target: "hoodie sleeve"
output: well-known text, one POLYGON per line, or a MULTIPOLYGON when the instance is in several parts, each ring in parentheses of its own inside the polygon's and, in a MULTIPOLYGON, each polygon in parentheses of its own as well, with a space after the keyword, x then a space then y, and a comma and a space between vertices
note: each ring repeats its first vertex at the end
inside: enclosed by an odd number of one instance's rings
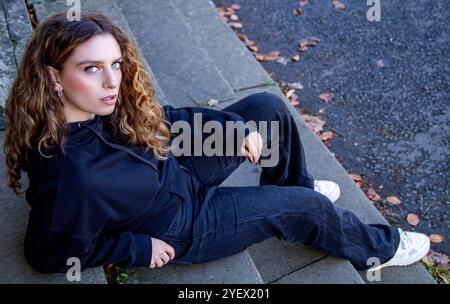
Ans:
MULTIPOLYGON (((40 166, 33 168, 33 173, 41 172, 38 177, 33 175, 31 186, 27 192, 27 198, 32 204, 24 245, 26 259, 35 270, 46 273, 64 272, 73 265, 66 265, 70 257, 79 258, 81 270, 91 267, 114 264, 124 267, 150 267, 152 251, 151 232, 147 234, 136 233, 129 224, 145 210, 151 207, 159 185, 157 172, 133 157, 129 157, 128 153, 118 154, 111 150, 106 154, 96 156, 79 148, 71 150, 67 147, 67 158, 57 161, 53 157, 52 166, 49 159, 40 166)), ((90 152, 100 148, 89 148, 90 152)))
POLYGON ((52 231, 37 226, 29 225, 27 229, 25 240, 25 256, 30 265, 36 270, 43 273, 65 273, 73 264, 67 265, 69 258, 73 257, 79 259, 81 271, 89 267, 101 266, 109 264, 115 264, 121 267, 150 267, 152 251, 152 243, 150 235, 138 234, 127 231, 121 232, 106 232, 96 237, 88 238, 75 238, 64 232, 52 231))
MULTIPOLYGON (((175 133, 173 129, 171 129, 176 122, 181 122, 180 126, 184 124, 190 126, 190 135, 192 142, 201 141, 202 145, 208 137, 212 135, 214 131, 199 132, 203 130, 206 123, 210 122, 214 122, 214 125, 222 127, 223 133, 223 143, 224 151, 228 151, 230 149, 230 143, 239 143, 238 145, 234 145, 233 155, 236 155, 240 150, 244 138, 253 131, 257 131, 257 127, 255 123, 245 121, 243 117, 236 113, 228 111, 212 109, 200 107, 185 107, 175 108, 169 104, 163 107, 166 119, 170 123, 169 128, 171 131, 171 139, 173 140, 180 132, 175 133), (237 128, 231 128, 226 126, 236 122, 237 128), (242 126, 244 127, 238 130, 242 126), (243 130, 243 132, 238 131, 243 130)), ((185 131, 183 127, 183 132, 185 131)))

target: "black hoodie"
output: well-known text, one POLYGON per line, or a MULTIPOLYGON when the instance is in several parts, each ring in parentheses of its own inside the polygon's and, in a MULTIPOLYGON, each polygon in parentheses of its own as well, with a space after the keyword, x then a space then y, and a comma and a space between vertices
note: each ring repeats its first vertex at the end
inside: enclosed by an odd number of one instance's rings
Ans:
MULTIPOLYGON (((38 152, 28 154, 25 170, 28 174, 29 186, 26 192, 26 198, 31 207, 24 246, 26 259, 35 270, 46 273, 66 272, 72 264, 66 265, 69 258, 74 257, 79 259, 82 271, 88 267, 100 266, 114 263, 122 267, 149 267, 152 254, 152 246, 151 237, 157 237, 165 232, 181 204, 190 203, 198 199, 202 186, 186 167, 181 166, 171 152, 165 161, 157 160, 151 150, 145 152, 143 148, 137 146, 127 147, 108 131, 102 117, 97 115, 91 120, 69 123, 70 137, 65 147, 66 155, 54 148, 46 152, 58 151, 50 158, 42 157, 38 152)), ((242 117, 234 113, 198 107, 175 108, 171 106, 163 106, 165 117, 171 124, 176 121, 186 121, 194 129, 194 113, 201 113, 203 123, 213 120, 220 122, 225 127, 225 121, 244 121, 242 117)))

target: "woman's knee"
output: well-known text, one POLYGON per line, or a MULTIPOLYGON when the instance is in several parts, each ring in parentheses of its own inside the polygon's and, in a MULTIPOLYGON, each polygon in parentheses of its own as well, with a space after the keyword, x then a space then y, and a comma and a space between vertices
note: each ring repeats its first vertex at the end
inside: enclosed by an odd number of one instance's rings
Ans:
POLYGON ((256 104, 254 106, 260 109, 269 111, 272 113, 289 113, 289 110, 284 100, 279 96, 273 93, 267 92, 258 92, 260 93, 255 93, 247 97, 256 104))

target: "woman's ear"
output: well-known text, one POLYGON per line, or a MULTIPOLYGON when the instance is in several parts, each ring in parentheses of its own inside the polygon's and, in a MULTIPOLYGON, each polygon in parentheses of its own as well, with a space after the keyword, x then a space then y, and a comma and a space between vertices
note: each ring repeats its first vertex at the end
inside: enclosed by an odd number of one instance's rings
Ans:
POLYGON ((54 85, 54 90, 56 91, 60 91, 63 89, 61 84, 60 81, 60 75, 59 71, 52 67, 51 66, 47 66, 51 79, 54 85))

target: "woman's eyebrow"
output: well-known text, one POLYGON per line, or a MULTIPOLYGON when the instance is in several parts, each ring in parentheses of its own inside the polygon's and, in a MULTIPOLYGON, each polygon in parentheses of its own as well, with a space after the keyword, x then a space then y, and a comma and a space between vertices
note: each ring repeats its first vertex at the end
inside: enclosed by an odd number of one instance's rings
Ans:
MULTIPOLYGON (((76 65, 77 67, 84 64, 91 63, 98 64, 102 64, 103 62, 104 61, 92 60, 85 60, 81 62, 80 62, 76 65)), ((122 57, 119 57, 119 58, 113 61, 114 62, 118 61, 122 59, 122 57)))

